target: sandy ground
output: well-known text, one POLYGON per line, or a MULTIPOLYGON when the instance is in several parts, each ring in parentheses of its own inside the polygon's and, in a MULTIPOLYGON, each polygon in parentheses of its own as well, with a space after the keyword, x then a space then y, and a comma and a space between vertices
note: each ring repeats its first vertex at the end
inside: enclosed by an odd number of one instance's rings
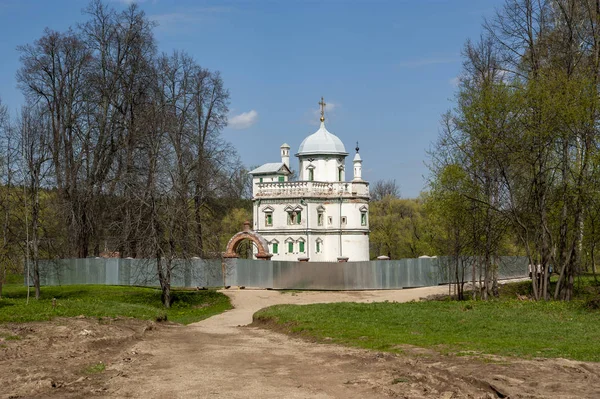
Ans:
POLYGON ((249 326, 254 312, 267 306, 284 303, 300 304, 334 302, 408 301, 445 291, 445 286, 409 290, 389 291, 283 293, 264 290, 227 290, 235 309, 191 325, 157 324, 132 320, 59 319, 52 322, 0 326, 0 333, 18 335, 21 339, 0 341, 0 396, 4 398, 45 397, 218 398, 344 398, 389 397, 412 398, 600 398, 600 364, 557 359, 528 361, 493 357, 444 356, 429 350, 406 346, 403 356, 308 342, 265 329, 249 326), (86 368, 101 362, 107 366, 103 372, 87 373, 86 368))

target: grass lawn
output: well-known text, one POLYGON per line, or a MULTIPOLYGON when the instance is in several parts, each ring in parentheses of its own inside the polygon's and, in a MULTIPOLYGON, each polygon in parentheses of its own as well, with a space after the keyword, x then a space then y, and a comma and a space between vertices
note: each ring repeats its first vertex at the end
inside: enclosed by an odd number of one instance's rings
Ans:
POLYGON ((253 318, 260 323, 274 323, 292 333, 296 333, 306 337, 353 346, 384 351, 401 352, 401 345, 406 344, 431 348, 446 354, 493 354, 528 358, 537 357, 560 357, 585 361, 600 361, 600 311, 585 310, 581 302, 538 302, 510 300, 480 301, 437 301, 402 303, 371 303, 367 304, 347 303, 307 305, 280 305, 258 311, 253 318))
POLYGON ((196 291, 172 290, 174 299, 170 309, 165 309, 162 305, 160 299, 160 290, 153 288, 122 286, 86 285, 54 286, 42 287, 40 301, 30 297, 29 304, 26 304, 26 288, 21 284, 10 284, 3 287, 3 296, 0 300, 0 322, 23 322, 49 320, 55 317, 72 317, 80 315, 91 317, 115 317, 120 316, 154 320, 163 319, 165 315, 169 321, 186 324, 202 320, 232 308, 229 299, 224 295, 213 290, 196 291), (56 308, 52 306, 52 298, 56 298, 56 308))

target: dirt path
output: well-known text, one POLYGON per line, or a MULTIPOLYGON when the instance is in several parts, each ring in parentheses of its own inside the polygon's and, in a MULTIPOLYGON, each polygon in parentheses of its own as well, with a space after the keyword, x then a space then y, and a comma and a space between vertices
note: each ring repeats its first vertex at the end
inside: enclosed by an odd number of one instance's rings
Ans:
MULTIPOLYGON (((326 344, 315 344, 264 329, 244 326, 251 323, 253 313, 264 307, 282 303, 303 304, 348 301, 362 302, 379 301, 408 301, 445 291, 444 286, 410 290, 389 291, 284 293, 262 290, 241 290, 225 291, 231 298, 235 309, 187 327, 171 325, 144 332, 142 340, 133 340, 127 345, 115 345, 115 353, 105 353, 106 371, 52 388, 32 390, 35 395, 12 395, 12 397, 67 397, 202 398, 359 398, 374 397, 439 398, 494 398, 498 397, 525 398, 600 398, 600 364, 562 360, 523 361, 511 359, 443 356, 432 351, 406 346, 406 355, 399 356, 326 344)), ((4 371, 0 360, 0 383, 4 371)))
POLYGON ((133 348, 137 353, 152 354, 151 371, 128 370, 126 379, 114 383, 109 392, 117 396, 140 397, 213 397, 242 398, 253 397, 292 398, 328 398, 332 397, 363 398, 372 389, 354 381, 365 378, 363 368, 371 362, 380 363, 378 355, 331 345, 317 345, 259 328, 243 327, 252 322, 252 316, 256 311, 265 307, 283 303, 302 304, 350 301, 358 302, 381 301, 407 301, 440 292, 439 287, 414 290, 390 291, 281 293, 276 291, 260 290, 246 290, 224 291, 231 298, 234 309, 185 328, 174 328, 169 335, 169 343, 164 345, 152 340, 141 342, 133 348))
POLYGON ((127 377, 117 378, 111 382, 108 394, 112 396, 149 397, 300 398, 340 398, 393 397, 428 398, 501 397, 506 394, 515 397, 600 397, 599 366, 562 360, 532 362, 488 363, 470 358, 448 358, 431 351, 414 349, 415 356, 397 356, 331 345, 315 344, 270 331, 252 327, 242 327, 252 322, 252 315, 261 308, 282 303, 304 304, 347 301, 366 302, 388 300, 402 302, 444 292, 445 286, 409 290, 389 291, 280 293, 273 291, 226 291, 236 309, 184 328, 173 328, 167 336, 141 342, 134 347, 135 352, 152 355, 144 363, 126 370, 127 377))

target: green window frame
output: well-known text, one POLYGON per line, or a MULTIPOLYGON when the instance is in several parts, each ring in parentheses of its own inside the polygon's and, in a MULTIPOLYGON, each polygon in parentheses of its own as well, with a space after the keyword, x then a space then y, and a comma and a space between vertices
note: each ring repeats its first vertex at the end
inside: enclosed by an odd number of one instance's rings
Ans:
POLYGON ((314 179, 314 171, 313 169, 309 169, 308 174, 308 179, 309 181, 313 181, 314 179))
POLYGON ((265 222, 266 226, 272 226, 273 224, 273 218, 272 213, 266 213, 265 218, 265 222))
POLYGON ((273 243, 272 246, 272 253, 274 254, 278 254, 278 243, 273 243))
POLYGON ((322 212, 319 212, 318 215, 318 226, 323 226, 323 218, 324 216, 322 212))
POLYGON ((322 242, 318 241, 316 243, 316 253, 320 253, 321 251, 321 243, 322 242))
POLYGON ((292 242, 288 242, 288 253, 293 253, 294 248, 292 247, 294 247, 294 243, 292 242))
POLYGON ((285 177, 283 176, 279 176, 278 179, 279 182, 283 182, 285 181, 285 177))
POLYGON ((361 224, 362 226, 366 226, 367 224, 367 216, 366 212, 362 212, 361 215, 361 224))
POLYGON ((302 241, 300 241, 299 244, 299 252, 304 253, 305 251, 305 243, 302 241))
POLYGON ((263 182, 263 178, 261 176, 259 179, 259 183, 262 183, 263 182))
POLYGON ((342 168, 338 169, 338 181, 341 182, 342 180, 342 169, 340 169, 342 168))
POLYGON ((288 212, 288 225, 292 225, 301 224, 301 213, 300 211, 296 211, 294 212, 288 212))

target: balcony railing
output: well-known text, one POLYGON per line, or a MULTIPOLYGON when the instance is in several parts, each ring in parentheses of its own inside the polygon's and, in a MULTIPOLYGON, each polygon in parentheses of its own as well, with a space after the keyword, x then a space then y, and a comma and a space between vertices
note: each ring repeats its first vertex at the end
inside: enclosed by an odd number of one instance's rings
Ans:
POLYGON ((308 196, 353 197, 368 197, 369 193, 368 182, 329 182, 307 181, 293 181, 291 182, 270 182, 256 183, 254 189, 254 197, 285 197, 308 196))

